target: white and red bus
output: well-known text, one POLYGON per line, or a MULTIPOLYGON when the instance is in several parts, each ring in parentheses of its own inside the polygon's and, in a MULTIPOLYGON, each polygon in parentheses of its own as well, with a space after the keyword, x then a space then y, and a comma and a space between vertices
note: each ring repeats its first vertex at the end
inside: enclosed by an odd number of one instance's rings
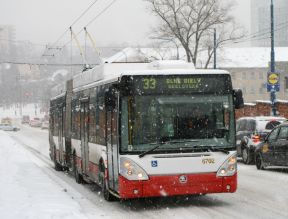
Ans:
POLYGON ((137 63, 106 63, 76 76, 63 87, 56 96, 51 99, 50 106, 50 155, 55 164, 55 170, 70 169, 74 174, 78 184, 84 181, 97 183, 101 186, 105 199, 110 201, 114 196, 123 199, 150 197, 216 193, 234 193, 237 188, 237 169, 234 109, 243 106, 242 91, 233 89, 230 74, 222 70, 197 70, 187 63, 173 62, 137 63))

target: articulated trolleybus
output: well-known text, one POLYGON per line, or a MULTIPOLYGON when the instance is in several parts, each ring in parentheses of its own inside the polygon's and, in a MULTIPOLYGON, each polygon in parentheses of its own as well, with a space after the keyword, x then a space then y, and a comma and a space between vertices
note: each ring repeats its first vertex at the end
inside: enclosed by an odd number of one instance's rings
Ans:
POLYGON ((197 70, 188 63, 172 61, 158 62, 148 63, 105 63, 76 76, 65 85, 51 101, 50 106, 50 127, 49 131, 50 155, 55 164, 55 170, 70 170, 75 176, 76 181, 80 183, 84 181, 99 184, 107 201, 115 197, 122 199, 216 193, 234 193, 237 188, 237 166, 235 140, 235 125, 234 110, 243 106, 242 90, 233 90, 230 73, 220 70, 197 70))

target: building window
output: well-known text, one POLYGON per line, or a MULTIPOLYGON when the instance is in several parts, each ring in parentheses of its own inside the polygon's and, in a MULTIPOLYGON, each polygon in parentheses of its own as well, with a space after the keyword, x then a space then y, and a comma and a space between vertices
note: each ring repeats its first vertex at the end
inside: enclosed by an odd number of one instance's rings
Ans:
POLYGON ((253 72, 251 72, 250 77, 250 79, 255 79, 255 73, 253 72))
POLYGON ((243 72, 242 75, 242 79, 246 80, 247 79, 246 72, 243 72))

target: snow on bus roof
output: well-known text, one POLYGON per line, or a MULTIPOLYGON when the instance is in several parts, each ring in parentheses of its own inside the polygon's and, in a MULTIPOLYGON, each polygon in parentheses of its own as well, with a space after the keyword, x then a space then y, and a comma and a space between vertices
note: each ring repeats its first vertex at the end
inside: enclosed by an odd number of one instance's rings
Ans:
POLYGON ((170 75, 185 74, 189 75, 190 74, 228 74, 230 73, 224 70, 206 69, 195 69, 193 64, 180 60, 175 60, 171 61, 165 60, 167 61, 159 61, 148 63, 105 63, 95 67, 87 71, 81 73, 73 77, 73 88, 77 90, 82 88, 85 86, 97 83, 98 84, 113 82, 119 80, 122 76, 129 75, 161 75, 165 74, 170 75))

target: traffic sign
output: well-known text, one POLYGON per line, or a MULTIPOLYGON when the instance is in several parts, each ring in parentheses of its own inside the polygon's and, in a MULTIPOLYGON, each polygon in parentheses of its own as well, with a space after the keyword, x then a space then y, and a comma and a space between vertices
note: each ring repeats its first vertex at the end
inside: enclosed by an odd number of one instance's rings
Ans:
POLYGON ((280 90, 280 74, 275 72, 268 72, 267 77, 267 91, 269 92, 274 91, 279 92, 280 90))

